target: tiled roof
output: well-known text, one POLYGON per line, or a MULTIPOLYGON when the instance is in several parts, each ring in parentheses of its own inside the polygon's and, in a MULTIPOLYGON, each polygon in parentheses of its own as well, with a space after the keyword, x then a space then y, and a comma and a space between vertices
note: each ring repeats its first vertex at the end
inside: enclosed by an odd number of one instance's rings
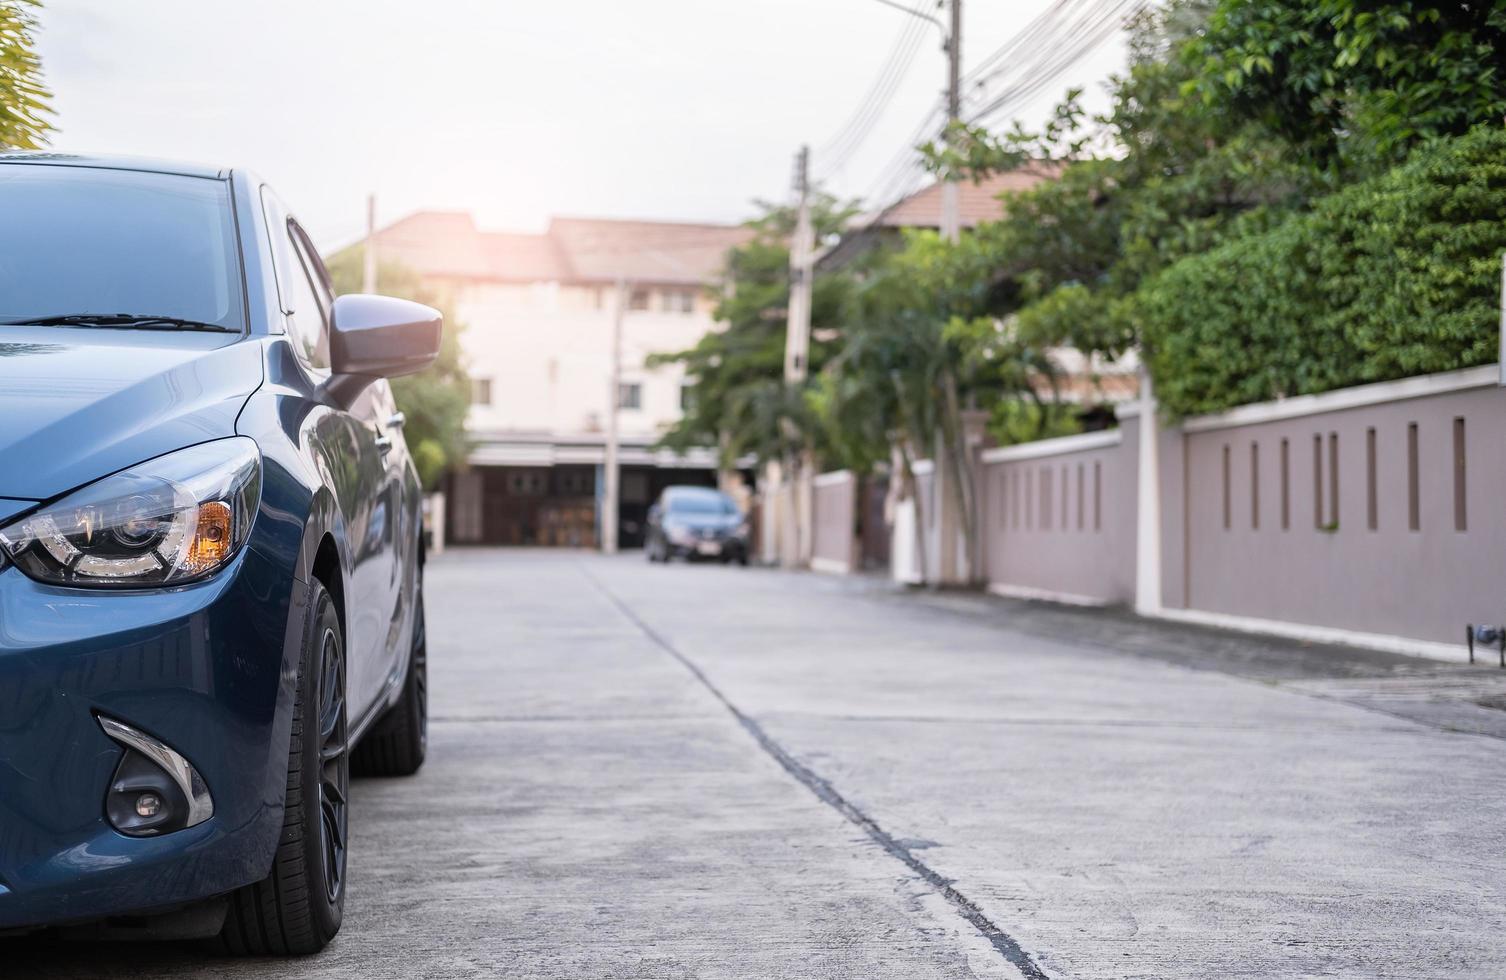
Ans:
POLYGON ((578 282, 613 282, 619 277, 642 283, 697 285, 712 281, 722 271, 727 250, 747 240, 751 233, 741 226, 600 219, 564 218, 553 220, 544 235, 479 231, 469 213, 425 211, 411 215, 377 232, 378 252, 383 258, 398 261, 423 275, 511 282, 559 281, 578 282))
MULTIPOLYGON (((1055 178, 1058 169, 1047 164, 993 175, 978 183, 963 181, 959 183, 959 212, 961 228, 972 228, 984 221, 995 220, 1003 216, 1004 206, 1000 196, 1031 189, 1041 183, 1055 178)), ((941 184, 931 184, 897 203, 880 217, 877 224, 886 227, 939 228, 941 209, 941 184)))

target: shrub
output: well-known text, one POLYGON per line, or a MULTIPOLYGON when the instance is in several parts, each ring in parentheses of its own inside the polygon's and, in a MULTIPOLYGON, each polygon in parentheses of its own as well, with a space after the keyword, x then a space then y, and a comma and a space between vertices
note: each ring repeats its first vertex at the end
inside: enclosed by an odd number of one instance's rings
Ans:
POLYGON ((1506 248, 1506 130, 1482 127, 1464 136, 1431 144, 1393 171, 1317 200, 1311 210, 1293 216, 1269 230, 1243 237, 1170 266, 1140 287, 1131 302, 1161 401, 1171 417, 1218 411, 1240 404, 1489 363, 1497 358, 1501 257, 1506 248))

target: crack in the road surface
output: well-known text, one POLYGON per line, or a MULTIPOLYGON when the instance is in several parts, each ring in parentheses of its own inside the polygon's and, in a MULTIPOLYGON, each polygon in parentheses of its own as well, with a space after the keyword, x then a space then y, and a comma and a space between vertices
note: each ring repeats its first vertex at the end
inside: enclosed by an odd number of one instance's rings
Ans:
POLYGON ((821 800, 862 830, 890 855, 900 861, 947 900, 991 945, 996 951, 1028 980, 1048 980, 1047 975, 1019 943, 989 918, 976 903, 963 894, 948 880, 917 857, 910 847, 884 830, 878 823, 840 794, 830 782, 804 765, 765 731, 760 724, 741 710, 716 686, 699 666, 647 623, 584 565, 579 565, 581 573, 616 609, 651 641, 677 661, 715 698, 719 701, 764 751, 788 773, 821 800))

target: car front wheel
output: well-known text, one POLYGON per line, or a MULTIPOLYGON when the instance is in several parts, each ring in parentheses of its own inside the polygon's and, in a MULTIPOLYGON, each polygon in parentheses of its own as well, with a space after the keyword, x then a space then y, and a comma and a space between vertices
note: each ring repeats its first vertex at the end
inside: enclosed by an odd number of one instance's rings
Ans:
POLYGON ((239 956, 306 955, 318 952, 338 933, 343 916, 347 848, 349 767, 343 636, 331 596, 317 580, 311 585, 309 622, 306 626, 292 724, 283 827, 269 876, 232 894, 220 939, 228 952, 239 956))

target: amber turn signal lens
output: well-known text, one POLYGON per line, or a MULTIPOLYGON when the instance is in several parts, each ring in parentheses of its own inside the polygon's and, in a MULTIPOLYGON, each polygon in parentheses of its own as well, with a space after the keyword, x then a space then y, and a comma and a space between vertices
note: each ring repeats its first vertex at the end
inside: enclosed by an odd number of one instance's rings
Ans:
POLYGON ((229 506, 223 502, 213 501, 199 505, 196 531, 183 564, 183 569, 189 574, 196 574, 216 567, 227 557, 232 548, 233 515, 229 506))

